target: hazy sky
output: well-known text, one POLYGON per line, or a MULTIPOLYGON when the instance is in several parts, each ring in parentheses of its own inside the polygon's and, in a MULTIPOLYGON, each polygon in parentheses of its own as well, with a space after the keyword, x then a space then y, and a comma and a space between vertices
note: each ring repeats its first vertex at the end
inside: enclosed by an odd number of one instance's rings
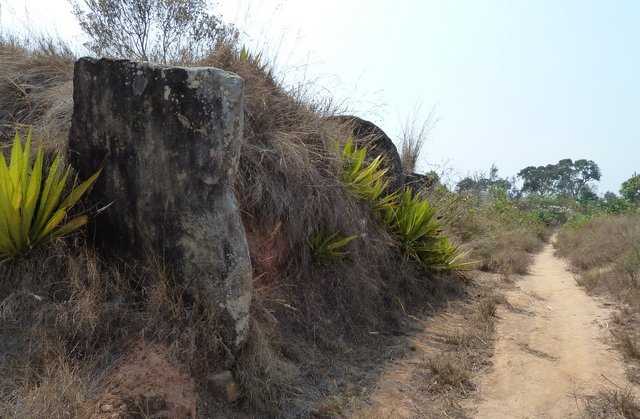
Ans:
MULTIPOLYGON (((398 139, 403 121, 421 104, 423 118, 434 105, 439 119, 419 166, 424 170, 446 166, 461 175, 497 164, 502 175, 512 175, 525 166, 551 163, 566 158, 595 160, 602 167, 603 177, 599 191, 618 190, 621 182, 640 169, 640 140, 639 125, 640 75, 640 1, 532 1, 322 0, 221 0, 220 9, 226 20, 236 23, 255 47, 268 49, 288 83, 307 81, 319 92, 336 97, 358 115, 376 122, 391 136, 398 139)), ((44 29, 80 43, 83 38, 66 0, 1 0, 3 26, 28 25, 32 28, 44 29)))

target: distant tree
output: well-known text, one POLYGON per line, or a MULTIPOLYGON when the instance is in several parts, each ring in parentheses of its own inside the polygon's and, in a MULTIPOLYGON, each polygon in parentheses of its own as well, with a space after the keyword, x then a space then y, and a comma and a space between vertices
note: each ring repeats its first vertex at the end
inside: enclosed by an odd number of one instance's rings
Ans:
POLYGON ((576 196, 576 198, 580 203, 585 204, 597 204, 600 200, 598 196, 590 187, 586 186, 581 189, 580 193, 576 196))
POLYGON ((471 176, 468 176, 459 181, 456 186, 456 191, 464 194, 477 196, 477 198, 486 193, 496 190, 504 191, 505 194, 509 193, 512 187, 512 182, 505 178, 499 177, 497 166, 492 165, 488 174, 485 172, 479 172, 471 176))
POLYGON ((456 185, 456 191, 460 193, 465 193, 474 192, 478 190, 478 181, 475 179, 469 176, 468 176, 460 180, 456 185))
POLYGON ((576 170, 572 159, 562 159, 556 164, 547 166, 553 187, 553 192, 557 194, 562 194, 566 196, 577 197, 574 193, 574 181, 576 170))
POLYGON ((604 194, 604 195, 603 199, 606 201, 612 201, 616 199, 618 199, 618 194, 617 196, 614 192, 608 191, 604 194))
POLYGON ((630 201, 609 191, 605 193, 603 198, 601 201, 601 206, 604 211, 608 213, 615 214, 619 214, 624 212, 630 209, 631 205, 630 201))
POLYGON ((599 166, 592 160, 581 159, 574 162, 574 168, 571 195, 575 197, 579 196, 591 181, 599 181, 601 178, 601 172, 599 166))
POLYGON ((543 195, 549 195, 554 189, 554 184, 553 179, 555 175, 553 172, 551 165, 547 166, 530 166, 523 169, 517 175, 524 181, 521 189, 523 193, 529 193, 543 195))
POLYGON ((555 164, 551 164, 544 166, 530 166, 521 170, 517 175, 523 180, 522 193, 545 195, 562 195, 577 199, 583 196, 590 196, 593 192, 589 186, 590 182, 600 180, 601 174, 599 167, 594 161, 581 159, 574 162, 570 159, 564 159, 555 164))
POLYGON ((623 183, 621 188, 620 193, 623 197, 631 202, 636 203, 640 203, 640 175, 635 174, 623 183))
POLYGON ((153 61, 163 63, 172 63, 196 59, 212 49, 219 40, 236 33, 232 27, 224 25, 218 17, 209 13, 209 6, 205 0, 70 0, 74 13, 81 27, 91 39, 86 45, 96 55, 128 58, 143 61, 153 61))

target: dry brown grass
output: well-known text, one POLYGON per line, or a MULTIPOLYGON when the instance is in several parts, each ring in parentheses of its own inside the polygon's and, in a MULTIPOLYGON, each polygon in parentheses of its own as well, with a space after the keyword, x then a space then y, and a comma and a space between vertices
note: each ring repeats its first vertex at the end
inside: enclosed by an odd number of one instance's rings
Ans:
POLYGON ((402 132, 400 157, 403 170, 406 175, 410 175, 416 172, 417 163, 433 128, 437 122, 434 109, 429 112, 426 118, 420 119, 418 107, 414 114, 408 118, 403 127, 402 132))
POLYGON ((559 233, 556 244, 557 254, 567 258, 580 274, 578 281, 589 289, 595 292, 607 293, 640 311, 640 215, 629 215, 596 217, 578 226, 567 226, 559 233))
POLYGON ((567 257, 571 264, 582 271, 598 268, 607 268, 610 264, 622 262, 621 258, 634 250, 640 242, 640 216, 631 214, 616 216, 598 216, 577 226, 569 225, 562 229, 558 236, 556 248, 560 256, 567 257))
POLYGON ((100 301, 103 291, 97 284, 100 280, 96 270, 95 260, 87 254, 69 254, 63 248, 27 258, 4 266, 0 276, 1 338, 0 387, 2 391, 0 402, 0 417, 82 417, 81 412, 98 382, 88 371, 105 361, 103 357, 119 342, 118 324, 119 316, 105 313, 107 306, 100 301))
POLYGON ((156 264, 99 258, 87 243, 77 242, 67 246, 62 243, 2 266, 0 273, 0 417, 38 418, 42 417, 85 418, 95 409, 95 401, 110 383, 107 378, 119 359, 134 349, 141 340, 153 342, 167 352, 174 363, 189 371, 196 381, 204 384, 207 374, 232 368, 233 360, 216 332, 216 319, 210 316, 207 304, 188 300, 180 285, 170 282, 156 264))
POLYGON ((0 134, 4 138, 14 130, 16 125, 28 125, 34 128, 36 137, 45 141, 52 146, 63 145, 66 141, 72 113, 72 77, 74 56, 69 47, 61 41, 43 37, 25 40, 14 38, 0 38, 0 134))
POLYGON ((621 349, 625 355, 631 358, 636 360, 640 360, 640 344, 635 337, 629 334, 624 332, 620 332, 617 336, 618 341, 621 349))
POLYGON ((441 188, 431 192, 430 196, 435 205, 439 210, 447 231, 470 251, 469 259, 478 262, 477 268, 486 271, 502 274, 506 276, 513 274, 526 274, 533 260, 533 255, 542 249, 545 242, 550 236, 550 229, 534 219, 512 201, 494 203, 490 202, 482 206, 477 206, 472 200, 460 195, 451 193, 441 188))
POLYGON ((450 303, 445 311, 432 318, 412 317, 418 323, 417 332, 398 342, 409 350, 402 354, 390 353, 386 356, 393 361, 385 368, 386 372, 377 380, 369 384, 372 388, 362 388, 368 398, 357 397, 353 400, 344 400, 348 408, 338 409, 334 417, 374 418, 417 417, 423 418, 468 417, 462 402, 475 390, 475 378, 488 368, 493 348, 496 305, 505 304, 505 299, 501 296, 500 289, 503 284, 498 275, 480 273, 473 284, 465 289, 469 298, 450 303))
POLYGON ((640 419, 640 404, 630 389, 625 389, 621 390, 617 389, 615 390, 606 390, 601 392, 596 396, 584 398, 584 410, 586 418, 599 419, 640 419))
POLYGON ((525 228, 520 228, 512 229, 507 228, 503 229, 499 229, 494 233, 483 238, 476 240, 473 244, 473 255, 481 261, 480 269, 505 274, 526 274, 533 260, 533 255, 541 249, 543 241, 535 232, 525 228))
POLYGON ((70 364, 64 357, 57 360, 51 360, 42 372, 38 372, 36 381, 27 382, 15 387, 12 397, 0 401, 0 416, 10 418, 72 418, 89 417, 89 403, 96 388, 97 381, 88 380, 89 376, 84 372, 78 371, 76 366, 70 364))
POLYGON ((637 370, 640 360, 640 215, 636 214, 598 216, 580 223, 567 225, 559 232, 555 246, 558 254, 567 258, 577 272, 577 282, 591 293, 601 294, 612 298, 620 303, 619 311, 615 313, 613 321, 614 328, 613 335, 619 348, 629 362, 628 375, 631 381, 637 381, 637 370))
POLYGON ((474 388, 471 382, 470 368, 466 359, 458 357, 452 354, 445 355, 427 360, 427 365, 431 375, 433 388, 437 388, 442 391, 446 391, 451 389, 466 390, 474 388))
POLYGON ((425 399, 418 402, 435 417, 445 417, 449 414, 453 417, 463 417, 459 401, 467 397, 475 389, 474 378, 488 365, 486 361, 492 350, 497 306, 505 302, 504 297, 495 291, 495 278, 482 284, 479 294, 474 296, 473 303, 464 308, 464 321, 458 324, 458 328, 441 337, 447 346, 443 347, 438 351, 431 350, 422 362, 416 364, 415 369, 412 375, 415 382, 416 399, 425 399), (489 284, 492 284, 493 289, 489 289, 489 284))

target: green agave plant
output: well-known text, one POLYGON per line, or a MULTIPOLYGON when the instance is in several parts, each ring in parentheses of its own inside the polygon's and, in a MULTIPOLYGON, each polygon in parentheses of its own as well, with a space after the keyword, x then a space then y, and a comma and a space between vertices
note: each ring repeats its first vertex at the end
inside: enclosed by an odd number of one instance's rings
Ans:
POLYGON ((417 244, 414 249, 414 257, 424 266, 428 267, 432 270, 439 270, 458 271, 471 269, 478 263, 474 261, 465 261, 468 252, 461 252, 459 248, 455 245, 444 235, 425 240, 417 244))
POLYGON ((440 237, 441 233, 441 229, 436 217, 436 212, 426 199, 421 199, 417 196, 409 189, 405 189, 400 196, 399 203, 395 210, 395 214, 393 226, 401 240, 403 247, 410 252, 420 244, 434 239, 440 237))
POLYGON ((474 262, 461 262, 465 255, 445 236, 436 215, 436 211, 427 200, 407 188, 401 194, 393 215, 393 220, 390 226, 398 238, 404 253, 408 256, 416 260, 426 267, 433 270, 461 270, 470 268, 474 262))
POLYGON ((94 183, 99 175, 100 171, 78 185, 74 184, 67 195, 63 197, 71 172, 71 166, 65 167, 59 154, 56 155, 45 176, 43 150, 39 146, 33 161, 31 146, 31 135, 28 134, 26 142, 23 146, 20 136, 16 133, 13 143, 8 164, 3 153, 0 153, 0 258, 7 259, 14 257, 44 242, 64 236, 83 226, 88 220, 86 215, 79 216, 65 222, 69 211, 94 183))
POLYGON ((352 138, 349 138, 343 147, 341 153, 342 160, 344 164, 342 175, 342 181, 356 196, 372 204, 376 210, 386 213, 396 205, 397 194, 385 194, 389 183, 386 177, 387 169, 382 167, 383 159, 381 155, 377 157, 372 161, 367 164, 366 157, 369 150, 365 147, 358 148, 355 144, 352 138))
POLYGON ((337 259, 345 257, 348 253, 343 249, 351 242, 358 237, 354 235, 350 236, 345 236, 338 233, 328 234, 322 232, 318 232, 312 237, 309 242, 313 255, 314 259, 318 261, 324 261, 332 259, 337 259))
POLYGON ((368 148, 364 147, 358 148, 351 137, 342 147, 341 155, 344 166, 341 179, 347 188, 360 198, 370 203, 399 241, 404 254, 431 270, 464 270, 473 266, 473 262, 462 262, 465 256, 444 234, 434 208, 430 204, 428 200, 408 189, 401 192, 387 193, 387 169, 383 168, 383 157, 379 156, 367 163, 368 148))
POLYGON ((267 68, 267 64, 263 61, 263 57, 262 52, 255 54, 251 53, 247 47, 243 45, 238 52, 238 59, 243 62, 247 63, 252 64, 257 67, 261 70, 265 70, 267 68))

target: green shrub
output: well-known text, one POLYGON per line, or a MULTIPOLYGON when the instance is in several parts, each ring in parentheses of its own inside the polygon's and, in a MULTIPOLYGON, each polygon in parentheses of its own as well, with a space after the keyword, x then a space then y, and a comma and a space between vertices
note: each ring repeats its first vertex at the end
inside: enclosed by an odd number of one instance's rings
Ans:
POLYGON ((37 151, 34 162, 31 155, 31 134, 23 146, 20 136, 16 134, 11 151, 9 165, 6 161, 4 155, 0 152, 0 258, 6 259, 14 257, 42 243, 71 233, 86 223, 88 219, 86 215, 77 216, 63 224, 70 210, 93 184, 101 172, 98 172, 79 185, 73 185, 66 197, 62 199, 71 171, 70 166, 64 167, 60 155, 56 155, 53 162, 47 171, 47 178, 44 177, 44 154, 41 146, 37 151))
POLYGON ((565 228, 572 228, 577 229, 582 227, 589 223, 593 219, 593 215, 589 214, 580 213, 576 213, 569 218, 563 227, 565 228))

